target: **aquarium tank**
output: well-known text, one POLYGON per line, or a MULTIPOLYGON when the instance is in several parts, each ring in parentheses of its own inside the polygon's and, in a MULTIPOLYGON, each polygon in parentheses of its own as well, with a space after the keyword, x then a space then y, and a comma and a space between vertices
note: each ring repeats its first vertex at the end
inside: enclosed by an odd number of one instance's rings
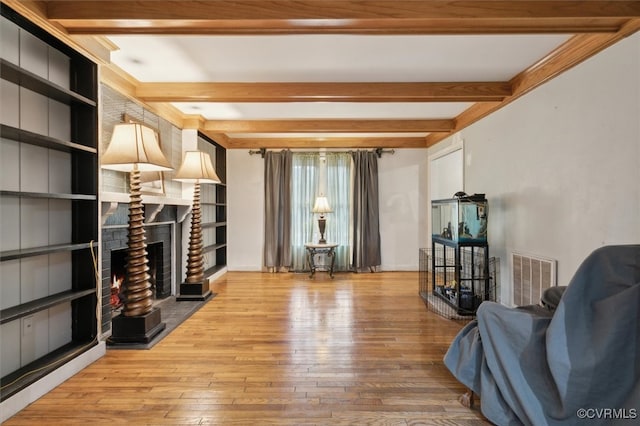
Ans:
POLYGON ((484 194, 479 194, 467 195, 463 193, 458 193, 452 199, 432 200, 432 237, 437 240, 446 240, 457 243, 486 243, 487 239, 487 222, 488 218, 487 201, 484 194))

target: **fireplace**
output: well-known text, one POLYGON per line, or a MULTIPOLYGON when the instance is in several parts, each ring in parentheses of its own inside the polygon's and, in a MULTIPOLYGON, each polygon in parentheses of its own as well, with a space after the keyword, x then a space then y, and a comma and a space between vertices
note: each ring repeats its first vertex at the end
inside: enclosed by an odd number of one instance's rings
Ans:
MULTIPOLYGON (((119 289, 111 289, 123 280, 126 264, 127 227, 120 225, 111 226, 107 225, 102 227, 102 322, 101 326, 104 333, 111 328, 111 318, 116 316, 120 307, 119 289)), ((145 224, 145 232, 148 256, 149 272, 151 279, 154 301, 164 299, 175 293, 172 275, 176 273, 172 258, 172 252, 175 252, 174 256, 179 256, 181 251, 178 247, 173 247, 176 222, 145 224)))

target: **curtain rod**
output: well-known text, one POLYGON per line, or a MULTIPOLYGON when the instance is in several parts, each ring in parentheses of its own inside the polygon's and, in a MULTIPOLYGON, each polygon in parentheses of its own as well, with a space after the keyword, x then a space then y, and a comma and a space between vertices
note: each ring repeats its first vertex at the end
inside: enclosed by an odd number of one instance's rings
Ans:
MULTIPOLYGON (((395 154, 395 149, 389 149, 377 148, 372 151, 377 154, 378 158, 381 158, 382 154, 395 154)), ((261 148, 258 150, 249 150, 249 155, 260 154, 263 159, 265 155, 267 150, 266 148, 261 148)), ((316 152, 321 153, 319 152, 334 153, 351 153, 355 152, 351 150, 347 151, 317 151, 295 151, 298 152, 316 152)))

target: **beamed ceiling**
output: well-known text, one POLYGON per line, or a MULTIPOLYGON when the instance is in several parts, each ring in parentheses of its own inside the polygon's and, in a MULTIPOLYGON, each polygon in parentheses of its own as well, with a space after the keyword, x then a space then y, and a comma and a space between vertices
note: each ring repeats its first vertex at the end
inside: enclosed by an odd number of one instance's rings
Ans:
POLYGON ((473 123, 640 29, 640 1, 555 1, 300 0, 115 1, 2 1, 102 63, 101 81, 136 99, 180 127, 198 129, 228 148, 378 148, 428 147, 473 123))

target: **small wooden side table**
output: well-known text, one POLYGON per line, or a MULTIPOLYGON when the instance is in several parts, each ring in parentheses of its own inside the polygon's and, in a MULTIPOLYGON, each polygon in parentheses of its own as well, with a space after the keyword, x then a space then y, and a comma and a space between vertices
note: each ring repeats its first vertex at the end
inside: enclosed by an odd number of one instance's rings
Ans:
POLYGON ((336 243, 306 243, 305 247, 307 251, 307 256, 310 269, 310 278, 313 277, 316 271, 317 267, 315 263, 315 255, 319 254, 326 253, 327 258, 330 258, 330 266, 328 271, 331 278, 333 278, 333 271, 335 260, 335 248, 339 245, 336 243))

